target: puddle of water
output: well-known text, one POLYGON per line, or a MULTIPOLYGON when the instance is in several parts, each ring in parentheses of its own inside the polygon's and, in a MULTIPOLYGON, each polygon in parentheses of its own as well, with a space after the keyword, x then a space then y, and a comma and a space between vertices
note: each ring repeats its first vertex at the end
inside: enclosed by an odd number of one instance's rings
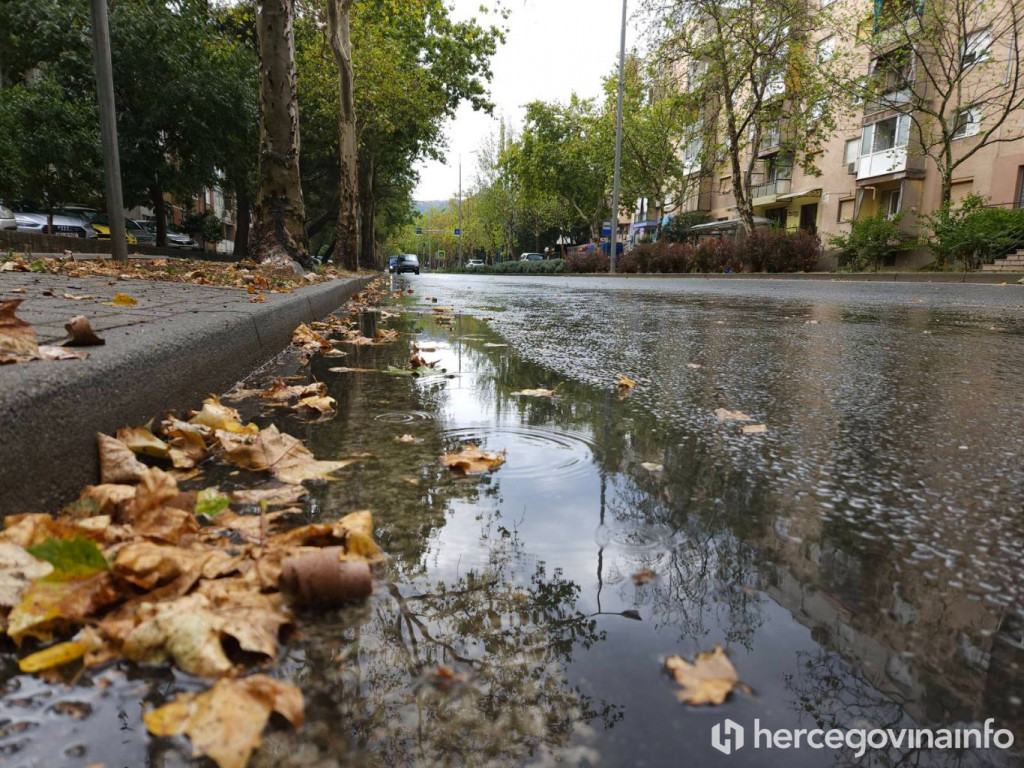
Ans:
MULTIPOLYGON (((846 477, 858 466, 855 445, 831 478, 812 473, 773 435, 744 440, 701 414, 721 391, 694 378, 675 381, 692 406, 686 411, 671 397, 658 417, 644 394, 621 400, 612 388, 569 377, 553 399, 516 397, 513 391, 559 385, 566 371, 526 360, 483 321, 459 314, 449 327, 428 314, 409 314, 388 324, 406 331, 396 346, 346 347, 346 367, 379 369, 407 364, 410 340, 437 350, 423 353, 455 378, 330 373, 338 361, 314 359, 307 370, 286 355, 267 376, 298 373, 326 381, 339 409, 333 421, 311 425, 291 417, 277 421, 325 460, 371 454, 343 472, 340 481, 316 488, 304 514, 311 520, 333 520, 354 509, 373 509, 379 543, 392 558, 372 599, 365 606, 300 617, 301 633, 271 673, 303 687, 308 723, 298 733, 282 728, 269 732, 253 766, 528 765, 717 765, 724 758, 710 748, 710 728, 724 718, 772 728, 962 726, 992 717, 1024 738, 1021 698, 1024 652, 1019 602, 998 584, 972 578, 964 563, 972 546, 1015 553, 1019 539, 971 535, 940 541, 926 525, 942 504, 934 488, 919 486, 920 507, 912 518, 893 514, 890 488, 846 477), (666 654, 692 655, 722 643, 754 696, 739 694, 718 710, 684 707, 661 667, 666 654), (469 442, 508 453, 508 463, 483 478, 460 478, 440 467, 436 457, 469 442), (631 576, 647 568, 657 575, 652 583, 638 587, 631 576), (747 472, 751 465, 773 468, 759 477, 747 472), (788 472, 798 493, 776 479, 788 472), (408 433, 421 442, 397 442, 408 433)), ((197 685, 185 676, 119 665, 99 696, 90 678, 58 690, 16 673, 8 661, 0 676, 9 693, 0 699, 0 750, 5 766, 186 766, 189 745, 177 740, 149 741, 139 711, 197 685), (52 709, 56 699, 85 700, 93 710, 82 722, 52 709)), ((812 749, 773 755, 747 750, 729 757, 729 765, 1011 765, 1016 758, 993 753, 890 753, 862 761, 812 749)), ((712 349, 702 355, 674 352, 674 360, 710 361, 712 349)), ((365 315, 363 333, 376 331, 377 317, 365 315)), ((258 415, 254 402, 242 403, 243 416, 258 415)), ((680 378, 695 373, 677 364, 680 378)))

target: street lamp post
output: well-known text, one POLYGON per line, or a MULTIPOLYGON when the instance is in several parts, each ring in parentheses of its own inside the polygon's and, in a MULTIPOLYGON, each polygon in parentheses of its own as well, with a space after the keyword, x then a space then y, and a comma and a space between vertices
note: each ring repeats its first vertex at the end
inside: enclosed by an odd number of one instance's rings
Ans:
POLYGON ((615 273, 615 266, 618 235, 618 217, 620 186, 621 153, 624 100, 624 71, 627 16, 627 0, 623 0, 619 60, 615 153, 613 182, 611 235, 610 240, 610 273, 615 273))
POLYGON ((104 158, 105 188, 110 230, 111 253, 115 260, 127 262, 127 245, 117 137, 117 130, 113 86, 111 50, 107 10, 107 0, 92 0, 93 43, 102 148, 104 158))
POLYGON ((462 215, 462 170, 461 153, 459 156, 459 187, 458 210, 458 226, 459 230, 458 245, 458 265, 460 269, 463 267, 463 245, 462 226, 463 222, 462 215))

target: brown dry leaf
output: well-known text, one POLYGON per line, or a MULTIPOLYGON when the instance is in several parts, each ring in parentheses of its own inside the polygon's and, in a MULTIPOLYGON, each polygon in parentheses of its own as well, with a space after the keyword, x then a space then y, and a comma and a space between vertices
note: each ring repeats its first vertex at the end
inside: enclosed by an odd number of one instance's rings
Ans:
POLYGON ((620 392, 620 394, 625 395, 634 389, 636 385, 636 382, 623 374, 618 377, 617 386, 620 392))
POLYGON ((266 294, 260 293, 248 301, 251 303, 266 303, 266 294))
POLYGON ((8 635, 19 645, 24 638, 30 636, 46 642, 51 641, 56 630, 67 626, 80 624, 99 610, 120 599, 121 593, 117 588, 109 571, 102 571, 82 578, 64 579, 55 579, 53 575, 33 582, 9 616, 8 635))
POLYGON ((664 470, 664 466, 662 464, 650 462, 643 462, 640 466, 644 469, 650 472, 655 473, 660 472, 664 470))
POLYGON ((545 389, 541 388, 533 389, 528 389, 517 391, 510 393, 514 396, 533 397, 556 397, 557 391, 562 385, 560 384, 553 389, 545 389))
POLYGON ((37 359, 44 360, 58 361, 63 360, 76 360, 87 359, 90 353, 73 350, 61 346, 39 345, 38 350, 37 359))
POLYGON ((422 438, 416 437, 410 434, 405 434, 394 439, 398 442, 408 444, 419 444, 424 442, 422 438))
POLYGON ((105 340, 96 335, 92 329, 89 321, 87 317, 83 315, 79 315, 72 318, 69 322, 65 324, 65 328, 68 334, 68 339, 62 342, 62 345, 68 347, 77 347, 105 345, 105 340))
POLYGON ((333 414, 337 406, 337 402, 334 398, 327 396, 314 396, 302 398, 293 408, 299 413, 309 417, 319 417, 333 414))
POLYGON ((750 422, 754 420, 748 415, 741 411, 733 411, 723 408, 719 408, 714 411, 715 417, 720 421, 750 422))
POLYGON ((171 420, 162 424, 162 432, 170 441, 170 447, 168 455, 176 469, 191 469, 207 458, 209 454, 204 437, 209 432, 208 428, 190 424, 176 420, 171 420))
POLYGON ((241 490, 231 492, 231 499, 234 504, 255 505, 263 504, 267 506, 289 505, 295 503, 308 496, 308 491, 303 485, 283 485, 278 487, 241 490))
POLYGON ((138 481, 148 468, 137 459, 131 449, 124 442, 98 432, 97 437, 100 467, 101 484, 130 484, 138 481))
POLYGON ((112 301, 106 302, 102 302, 103 305, 107 306, 126 307, 138 305, 138 301, 129 295, 124 293, 116 293, 112 301))
POLYGON ((19 545, 0 541, 0 607, 9 609, 18 605, 30 584, 36 580, 45 577, 53 571, 53 566, 49 563, 34 557, 19 545))
POLYGON ((0 364, 8 362, 21 362, 35 359, 38 355, 38 347, 36 334, 29 324, 16 316, 15 312, 23 300, 17 299, 0 302, 0 364))
POLYGON ((62 298, 76 301, 87 300, 91 300, 95 297, 88 295, 77 295, 68 293, 64 293, 62 298))
POLYGON ((193 757, 209 757, 220 768, 245 768, 253 751, 260 745, 263 731, 272 713, 276 711, 296 727, 301 726, 304 715, 302 695, 298 688, 263 675, 254 675, 246 678, 218 681, 208 692, 181 694, 173 702, 143 715, 146 725, 152 735, 165 737, 186 735, 193 745, 193 757))
POLYGON ((741 428, 742 434, 759 434, 767 432, 767 426, 763 424, 753 424, 749 425, 746 425, 741 428))
POLYGON ((116 577, 146 590, 152 590, 170 583, 187 573, 194 572, 196 578, 215 578, 232 572, 237 566, 241 558, 237 555, 232 555, 222 549, 191 546, 187 548, 145 541, 131 542, 118 550, 111 569, 116 577))
POLYGON ((666 668, 671 671, 675 679, 684 688, 676 694, 681 701, 695 705, 709 704, 721 705, 735 687, 750 692, 749 687, 739 682, 737 672, 720 644, 714 651, 701 653, 696 656, 693 665, 675 654, 666 660, 666 668))
POLYGON ((287 385, 284 379, 277 379, 269 389, 260 392, 261 398, 270 401, 270 405, 285 405, 295 400, 310 397, 322 396, 326 394, 326 384, 322 382, 314 382, 307 384, 287 385))
POLYGON ((292 340, 292 345, 300 347, 307 351, 326 351, 332 348, 330 343, 322 336, 311 329, 307 324, 303 323, 293 331, 292 340))
POLYGON ((330 474, 352 464, 355 460, 333 461, 318 461, 302 442, 290 435, 280 432, 274 424, 255 435, 237 435, 221 432, 216 435, 228 460, 244 468, 256 471, 267 471, 283 482, 291 484, 301 484, 304 480, 331 479, 330 474))
POLYGON ((156 458, 163 459, 169 458, 169 445, 155 436, 147 427, 126 427, 118 430, 115 437, 130 449, 133 453, 142 454, 156 458))
POLYGON ((494 452, 487 452, 482 450, 474 444, 466 444, 461 452, 443 455, 440 459, 443 466, 459 471, 467 475, 476 475, 485 473, 498 467, 506 462, 506 451, 494 452))
POLYGON ((95 504, 95 513, 101 515, 113 515, 124 504, 134 499, 136 492, 135 486, 119 484, 102 484, 93 486, 86 486, 81 493, 78 500, 79 504, 83 502, 89 505, 95 504))
POLYGON ((255 434, 260 430, 255 424, 241 425, 240 420, 240 414, 235 409, 220 403, 219 398, 214 396, 204 401, 202 410, 190 419, 189 424, 205 426, 214 431, 221 430, 233 433, 246 433, 255 434))
POLYGON ((329 372, 338 373, 380 373, 380 370, 375 369, 348 367, 333 367, 328 369, 329 372))
POLYGON ((639 586, 648 584, 654 581, 657 575, 651 570, 645 569, 636 573, 631 577, 634 583, 639 586))
POLYGON ((398 330, 390 329, 378 329, 376 336, 377 342, 383 344, 397 342, 399 333, 398 330))

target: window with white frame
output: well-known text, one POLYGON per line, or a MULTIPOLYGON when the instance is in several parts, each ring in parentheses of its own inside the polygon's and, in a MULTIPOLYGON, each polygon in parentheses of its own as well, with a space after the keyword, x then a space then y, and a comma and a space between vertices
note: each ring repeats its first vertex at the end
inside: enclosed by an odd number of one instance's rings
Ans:
POLYGON ((981 119, 980 110, 976 108, 967 108, 959 111, 955 116, 952 137, 956 139, 972 136, 979 132, 981 119))
POLYGON ((856 163, 859 157, 859 153, 860 139, 848 139, 845 144, 844 158, 843 163, 848 166, 851 164, 856 163))
POLYGON ((905 114, 888 118, 869 125, 865 127, 861 142, 861 155, 868 155, 887 151, 906 146, 909 138, 910 116, 905 114))
POLYGON ((836 41, 835 35, 824 38, 817 45, 817 57, 819 64, 830 61, 835 57, 836 41))
POLYGON ((988 59, 992 43, 992 29, 988 27, 968 34, 964 42, 964 48, 962 52, 962 61, 963 69, 969 68, 988 59))

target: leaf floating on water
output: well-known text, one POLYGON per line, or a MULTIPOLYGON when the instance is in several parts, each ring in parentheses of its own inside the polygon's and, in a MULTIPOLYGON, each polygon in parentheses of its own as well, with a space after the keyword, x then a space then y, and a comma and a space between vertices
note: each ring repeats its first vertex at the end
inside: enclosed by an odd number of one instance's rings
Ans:
POLYGON ((377 369, 362 368, 354 367, 333 367, 328 369, 329 372, 338 373, 377 373, 382 372, 377 369))
POLYGON ((660 472, 664 470, 664 466, 661 464, 649 462, 643 462, 640 466, 646 470, 650 472, 655 473, 660 472))
POLYGON ((240 679, 220 680, 207 692, 180 694, 173 702, 143 715, 146 725, 152 735, 165 737, 186 735, 192 743, 194 757, 208 756, 220 768, 244 768, 253 752, 261 743, 263 731, 272 713, 277 712, 297 728, 303 724, 304 712, 302 693, 297 687, 263 675, 255 675, 240 679))
POLYGON ((714 411, 715 417, 720 421, 750 422, 754 420, 748 415, 741 411, 733 411, 723 408, 719 408, 714 411))
POLYGON ((709 704, 720 705, 726 700, 733 689, 738 688, 746 692, 751 692, 749 687, 739 682, 736 670, 723 649, 719 644, 714 651, 701 653, 696 656, 692 664, 676 655, 669 657, 666 661, 666 668, 672 673, 674 679, 684 688, 676 694, 681 701, 695 705, 709 704))
POLYGON ((299 484, 306 480, 331 479, 330 474, 352 464, 355 460, 331 461, 318 461, 302 442, 290 435, 280 432, 274 424, 255 435, 237 435, 218 431, 217 436, 228 460, 244 468, 256 471, 267 471, 283 482, 293 484, 299 484))
POLYGON ((645 569, 633 574, 632 579, 636 585, 640 586, 648 584, 654 581, 657 575, 651 570, 645 569))
POLYGON ((394 439, 398 442, 408 444, 419 444, 424 442, 422 438, 416 437, 410 434, 405 434, 394 439))
POLYGON ((398 330, 390 329, 378 329, 376 336, 377 343, 383 344, 395 342, 398 340, 398 330))
POLYGON ((617 386, 621 395, 625 395, 632 391, 636 386, 636 382, 623 374, 618 377, 617 386))
POLYGON ((487 452, 482 450, 474 444, 466 444, 461 452, 443 455, 440 459, 443 466, 463 473, 467 475, 480 475, 499 467, 506 462, 506 451, 494 452, 487 452))
POLYGON ((311 397, 325 396, 327 391, 326 384, 319 382, 314 382, 307 384, 287 385, 284 379, 277 379, 269 389, 260 392, 261 398, 268 401, 270 405, 286 405, 293 401, 311 397))
POLYGON ((138 305, 138 301, 129 295, 124 293, 116 293, 112 301, 106 302, 102 302, 103 305, 107 306, 126 307, 138 305))
POLYGON ((92 346, 105 345, 105 340, 96 335, 92 329, 89 321, 87 317, 83 315, 79 315, 72 318, 64 327, 68 334, 68 338, 62 342, 63 346, 69 347, 92 346))
POLYGON ((741 430, 743 434, 759 434, 767 432, 767 426, 763 424, 750 424, 742 427, 741 430))
POLYGON ((293 408, 303 415, 315 418, 330 415, 334 413, 338 402, 334 398, 327 396, 312 396, 301 399, 293 408))
POLYGON ((192 417, 189 422, 191 424, 205 426, 214 431, 221 430, 233 433, 244 433, 255 434, 259 432, 259 428, 255 424, 241 425, 240 420, 240 414, 234 408, 221 404, 218 397, 211 397, 204 401, 202 410, 192 417))
POLYGON ((565 382, 561 382, 553 389, 536 388, 538 389, 528 389, 517 391, 510 393, 514 396, 531 397, 555 397, 558 391, 565 382))

